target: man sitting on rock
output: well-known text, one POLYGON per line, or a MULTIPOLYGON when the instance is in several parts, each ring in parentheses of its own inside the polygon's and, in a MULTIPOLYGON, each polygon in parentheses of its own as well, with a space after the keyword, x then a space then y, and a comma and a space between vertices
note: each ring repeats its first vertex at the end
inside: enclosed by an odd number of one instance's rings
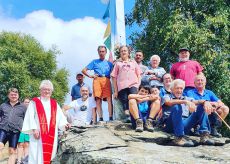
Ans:
POLYGON ((82 86, 80 89, 81 98, 79 98, 73 101, 68 105, 64 105, 63 108, 64 112, 69 109, 73 108, 74 110, 74 114, 72 114, 73 120, 69 121, 75 125, 80 126, 89 125, 93 117, 93 122, 96 123, 96 103, 93 97, 89 97, 89 88, 85 86, 82 86))
POLYGON ((195 89, 189 91, 187 94, 189 97, 193 97, 196 100, 205 100, 207 105, 208 105, 214 109, 211 110, 215 111, 215 112, 213 112, 209 115, 209 119, 211 127, 211 135, 215 136, 216 137, 221 137, 221 134, 217 132, 217 130, 216 128, 221 125, 221 119, 217 116, 216 112, 218 113, 222 119, 225 119, 229 112, 229 108, 210 90, 205 89, 206 83, 206 77, 202 74, 198 75, 195 78, 194 85, 195 83, 195 89))
POLYGON ((175 135, 175 139, 173 141, 174 144, 178 146, 184 146, 189 147, 194 146, 193 142, 184 138, 184 134, 188 135, 193 127, 198 124, 200 124, 199 132, 201 136, 200 141, 201 144, 206 145, 214 145, 214 141, 210 139, 209 140, 210 127, 208 117, 208 113, 209 115, 212 111, 212 107, 211 109, 209 105, 205 100, 194 100, 191 98, 182 96, 184 88, 185 88, 185 83, 184 81, 180 79, 175 79, 171 84, 171 94, 169 94, 165 95, 163 102, 163 111, 167 110, 171 112, 165 122, 165 128, 166 132, 172 133, 175 135), (189 112, 191 113, 189 116, 189 112))
POLYGON ((158 95, 150 94, 150 87, 148 86, 140 86, 139 89, 138 94, 130 94, 128 98, 129 98, 129 108, 131 116, 132 125, 135 129, 136 127, 136 132, 141 132, 144 130, 143 125, 145 125, 145 129, 151 132, 155 131, 154 130, 153 125, 153 120, 157 114, 160 110, 160 104, 159 93, 158 95))

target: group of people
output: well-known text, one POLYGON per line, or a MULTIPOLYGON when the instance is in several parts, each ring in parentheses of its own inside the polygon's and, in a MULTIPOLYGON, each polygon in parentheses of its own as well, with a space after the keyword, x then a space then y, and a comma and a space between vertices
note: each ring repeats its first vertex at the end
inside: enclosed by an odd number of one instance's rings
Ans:
MULTIPOLYGON (((47 80, 43 80, 40 85, 40 96, 34 98, 30 100, 29 104, 19 102, 19 91, 15 88, 10 88, 8 92, 8 101, 0 105, 0 156, 6 142, 9 141, 9 151, 10 155, 8 163, 13 164, 16 159, 16 151, 19 156, 17 158, 17 163, 21 163, 23 155, 20 148, 27 148, 29 139, 29 163, 50 163, 56 154, 58 142, 58 130, 64 131, 70 128, 70 124, 81 126, 89 124, 102 124, 104 119, 102 105, 102 101, 107 101, 108 107, 109 121, 113 121, 114 117, 112 94, 115 99, 119 99, 126 117, 125 121, 131 121, 133 128, 138 132, 146 131, 154 132, 156 124, 169 133, 173 133, 175 137, 173 141, 176 146, 194 146, 193 142, 183 136, 192 134, 201 136, 200 143, 206 145, 215 145, 214 141, 210 138, 210 134, 217 137, 222 137, 217 131, 217 127, 221 126, 221 120, 225 119, 229 112, 229 108, 211 91, 205 88, 207 79, 202 72, 203 68, 197 61, 189 60, 190 54, 188 48, 183 48, 179 50, 179 61, 171 66, 170 73, 166 72, 164 68, 160 67, 160 57, 154 54, 150 59, 150 66, 148 67, 142 64, 144 57, 143 51, 137 51, 133 60, 130 56, 130 51, 128 46, 121 46, 119 50, 120 54, 120 58, 114 61, 109 61, 105 59, 108 49, 104 46, 98 46, 99 59, 92 60, 81 72, 77 73, 76 78, 78 83, 72 87, 71 93, 72 101, 69 105, 63 105, 62 110, 56 101, 51 98, 54 89, 51 81, 47 80), (90 88, 84 81, 84 75, 93 79, 92 92, 90 88), (95 74, 89 74, 88 70, 93 70, 95 74), (74 109, 72 113, 68 112, 70 108, 74 109)), ((25 157, 28 153, 28 149, 25 149, 25 157)))
POLYGON ((53 99, 51 97, 53 90, 53 83, 49 80, 43 80, 40 85, 40 96, 36 97, 31 100, 27 98, 22 102, 19 101, 19 92, 17 88, 10 88, 8 91, 8 101, 0 105, 0 158, 1 160, 2 151, 6 142, 9 142, 9 155, 8 164, 19 164, 23 163, 23 159, 27 157, 29 164, 49 164, 55 156, 57 150, 58 142, 58 131, 61 130, 63 131, 68 129, 70 126, 65 116, 57 102, 53 99))
POLYGON ((72 89, 71 95, 74 101, 69 105, 63 107, 65 113, 68 109, 73 108, 76 112, 74 117, 71 121, 79 121, 83 124, 94 124, 103 122, 102 101, 104 100, 108 102, 109 121, 113 121, 113 113, 112 96, 119 99, 122 105, 126 119, 125 121, 131 121, 133 127, 137 132, 141 132, 145 129, 152 132, 154 131, 154 126, 159 125, 166 131, 175 135, 174 144, 180 146, 194 146, 193 142, 185 140, 184 135, 188 135, 192 134, 201 136, 201 144, 214 145, 214 141, 209 138, 210 134, 216 137, 221 137, 221 134, 217 132, 217 128, 221 126, 223 118, 224 120, 229 112, 229 108, 211 91, 206 89, 206 78, 203 72, 203 67, 196 61, 190 59, 190 54, 189 49, 185 48, 179 49, 179 61, 173 64, 168 74, 164 68, 159 66, 161 60, 158 55, 153 55, 150 59, 150 66, 143 65, 144 55, 142 51, 136 51, 134 59, 131 59, 129 46, 121 46, 119 50, 120 55, 118 60, 113 61, 109 61, 105 59, 107 52, 106 46, 98 46, 99 59, 92 60, 76 77, 79 83, 74 85, 72 89), (90 97, 91 89, 83 82, 84 76, 86 76, 93 79, 93 97, 90 97), (82 108, 88 104, 90 113, 85 111, 84 119, 81 118, 82 108), (84 95, 86 98, 81 97, 76 100, 74 100, 77 85, 78 86, 80 95, 84 95), (88 70, 94 71, 93 75, 89 74, 88 70), (90 101, 83 101, 89 97, 90 101), (78 80, 81 75, 81 81, 78 80), (85 92, 87 89, 87 95, 85 92))

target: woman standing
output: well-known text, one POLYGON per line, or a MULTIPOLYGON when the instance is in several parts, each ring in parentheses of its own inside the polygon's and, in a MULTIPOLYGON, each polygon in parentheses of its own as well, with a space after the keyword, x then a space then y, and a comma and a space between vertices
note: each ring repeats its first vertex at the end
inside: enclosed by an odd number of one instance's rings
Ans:
POLYGON ((124 111, 126 116, 129 117, 129 106, 128 95, 131 94, 137 94, 139 85, 140 85, 141 79, 141 72, 140 68, 137 63, 133 60, 130 59, 130 52, 128 47, 126 46, 121 46, 119 50, 120 55, 120 59, 117 60, 114 66, 114 68, 111 74, 112 79, 114 88, 114 98, 118 98, 121 101, 122 105, 124 111))

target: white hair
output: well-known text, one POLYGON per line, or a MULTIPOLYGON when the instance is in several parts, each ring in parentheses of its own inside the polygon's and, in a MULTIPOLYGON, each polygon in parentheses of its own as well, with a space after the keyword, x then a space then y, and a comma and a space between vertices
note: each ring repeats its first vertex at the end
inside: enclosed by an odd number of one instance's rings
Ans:
POLYGON ((54 87, 53 89, 53 85, 51 81, 49 80, 42 80, 42 82, 40 84, 39 89, 41 89, 45 87, 47 87, 51 89, 53 92, 54 87))
POLYGON ((170 85, 170 89, 172 90, 176 85, 181 84, 183 85, 183 88, 185 88, 185 81, 184 81, 180 79, 176 79, 172 81, 170 85))
POLYGON ((152 55, 150 59, 151 62, 155 57, 157 59, 160 64, 160 62, 161 60, 159 56, 157 55, 152 55))

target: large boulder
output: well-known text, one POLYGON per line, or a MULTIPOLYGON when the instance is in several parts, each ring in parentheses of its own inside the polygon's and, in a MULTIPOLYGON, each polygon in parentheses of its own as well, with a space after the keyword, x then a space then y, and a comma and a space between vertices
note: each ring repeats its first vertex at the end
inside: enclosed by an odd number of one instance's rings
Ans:
POLYGON ((114 163, 141 163, 139 164, 148 163, 230 163, 230 139, 227 138, 215 139, 217 146, 205 146, 199 145, 199 137, 191 137, 192 140, 197 143, 195 147, 190 148, 171 146, 173 137, 170 135, 161 131, 156 131, 152 133, 145 131, 141 133, 138 133, 131 129, 131 125, 122 123, 118 121, 114 121, 106 124, 104 126, 84 127, 72 127, 66 136, 61 140, 57 155, 52 163, 57 164, 70 164, 85 163, 89 164, 114 163))

